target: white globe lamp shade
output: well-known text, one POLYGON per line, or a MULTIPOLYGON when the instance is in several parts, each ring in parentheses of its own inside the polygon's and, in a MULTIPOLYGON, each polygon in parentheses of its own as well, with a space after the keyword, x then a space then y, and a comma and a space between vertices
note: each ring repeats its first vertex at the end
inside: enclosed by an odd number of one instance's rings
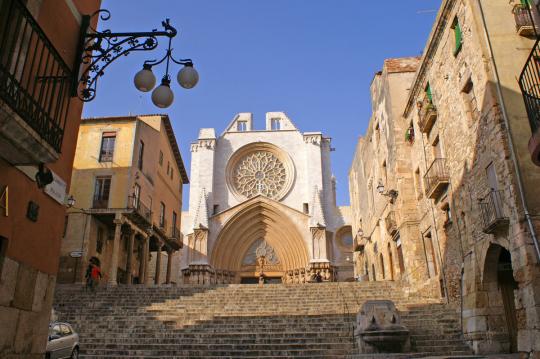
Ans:
POLYGON ((161 85, 156 88, 152 93, 152 101, 157 107, 161 108, 165 108, 169 107, 172 103, 174 99, 174 95, 170 87, 168 82, 162 81, 161 85))
POLYGON ((186 89, 190 89, 194 87, 195 87, 199 80, 199 76, 197 71, 196 71, 192 65, 186 65, 178 72, 177 76, 177 80, 180 85, 181 86, 186 89))
POLYGON ((144 92, 148 92, 152 90, 156 83, 156 78, 150 68, 145 67, 136 74, 134 78, 134 84, 136 88, 140 91, 144 92))

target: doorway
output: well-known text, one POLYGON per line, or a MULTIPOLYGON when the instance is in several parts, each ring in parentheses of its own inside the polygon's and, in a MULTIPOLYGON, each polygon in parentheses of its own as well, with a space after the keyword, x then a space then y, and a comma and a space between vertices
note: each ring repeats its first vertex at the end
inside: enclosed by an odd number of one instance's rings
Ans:
POLYGON ((518 285, 513 276, 510 253, 506 249, 502 249, 499 258, 497 268, 497 282, 501 293, 507 329, 510 341, 510 352, 517 352, 517 336, 518 332, 517 327, 517 318, 516 316, 514 290, 518 289, 518 285))

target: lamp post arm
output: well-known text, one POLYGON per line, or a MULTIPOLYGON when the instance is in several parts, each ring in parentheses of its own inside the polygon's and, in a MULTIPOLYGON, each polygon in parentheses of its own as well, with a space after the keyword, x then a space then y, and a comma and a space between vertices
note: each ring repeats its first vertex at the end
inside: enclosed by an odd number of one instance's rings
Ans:
POLYGON ((90 26, 92 17, 99 15, 100 19, 104 21, 110 19, 110 14, 108 10, 100 10, 91 15, 83 15, 81 23, 81 28, 75 61, 73 68, 74 77, 72 81, 72 97, 76 96, 80 99, 85 102, 91 101, 95 98, 98 79, 103 75, 106 68, 117 59, 121 57, 126 56, 135 51, 147 51, 155 49, 158 45, 158 37, 167 37, 169 40, 169 50, 170 48, 170 40, 176 36, 178 32, 170 23, 169 18, 162 22, 163 31, 154 30, 145 32, 113 32, 109 30, 98 31, 90 26))

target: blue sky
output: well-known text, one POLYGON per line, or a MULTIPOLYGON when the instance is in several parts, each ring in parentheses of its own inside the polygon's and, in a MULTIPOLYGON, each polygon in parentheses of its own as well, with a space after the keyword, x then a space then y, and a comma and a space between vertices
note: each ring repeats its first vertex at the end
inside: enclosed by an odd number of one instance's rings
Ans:
MULTIPOLYGON (((102 7, 111 11, 112 18, 99 26, 117 31, 148 31, 155 28, 161 29, 161 21, 168 17, 180 33, 173 41, 174 56, 178 58, 192 58, 200 75, 200 83, 192 90, 181 89, 175 81, 172 86, 175 96, 173 105, 163 111, 152 104, 149 93, 140 93, 133 86, 132 79, 145 60, 161 57, 164 53, 165 40, 160 43, 160 48, 151 52, 134 53, 113 63, 98 84, 97 98, 84 106, 84 117, 155 113, 166 113, 170 116, 188 173, 190 164, 189 143, 196 139, 199 127, 213 127, 220 133, 237 112, 254 112, 255 127, 264 128, 264 113, 271 111, 285 111, 301 131, 321 131, 333 139, 332 169, 338 181, 337 196, 338 205, 349 204, 347 175, 358 137, 365 132, 371 113, 369 86, 373 76, 380 69, 385 58, 421 55, 441 0, 368 1, 364 0, 208 0, 185 1, 159 0, 149 1, 104 0, 102 7)), ((156 67, 153 72, 160 78, 165 67, 156 67)), ((188 192, 184 190, 184 208, 188 202, 188 192)), ((173 67, 172 74, 174 79, 179 67, 173 67)))

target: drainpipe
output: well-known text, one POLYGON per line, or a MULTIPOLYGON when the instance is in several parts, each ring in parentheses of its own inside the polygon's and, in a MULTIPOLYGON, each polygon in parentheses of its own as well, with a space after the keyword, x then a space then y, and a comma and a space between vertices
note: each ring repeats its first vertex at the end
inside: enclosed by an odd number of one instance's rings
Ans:
POLYGON ((491 61, 490 62, 493 68, 494 74, 495 76, 498 99, 500 103, 509 144, 512 163, 514 167, 516 175, 518 191, 519 191, 520 199, 524 210, 524 214, 534 245, 537 257, 537 261, 540 262, 540 248, 536 232, 527 205, 524 192, 521 171, 516 158, 510 125, 502 91, 498 70, 493 52, 490 38, 488 32, 486 20, 481 0, 477 0, 482 20, 484 34, 488 48, 491 61))

